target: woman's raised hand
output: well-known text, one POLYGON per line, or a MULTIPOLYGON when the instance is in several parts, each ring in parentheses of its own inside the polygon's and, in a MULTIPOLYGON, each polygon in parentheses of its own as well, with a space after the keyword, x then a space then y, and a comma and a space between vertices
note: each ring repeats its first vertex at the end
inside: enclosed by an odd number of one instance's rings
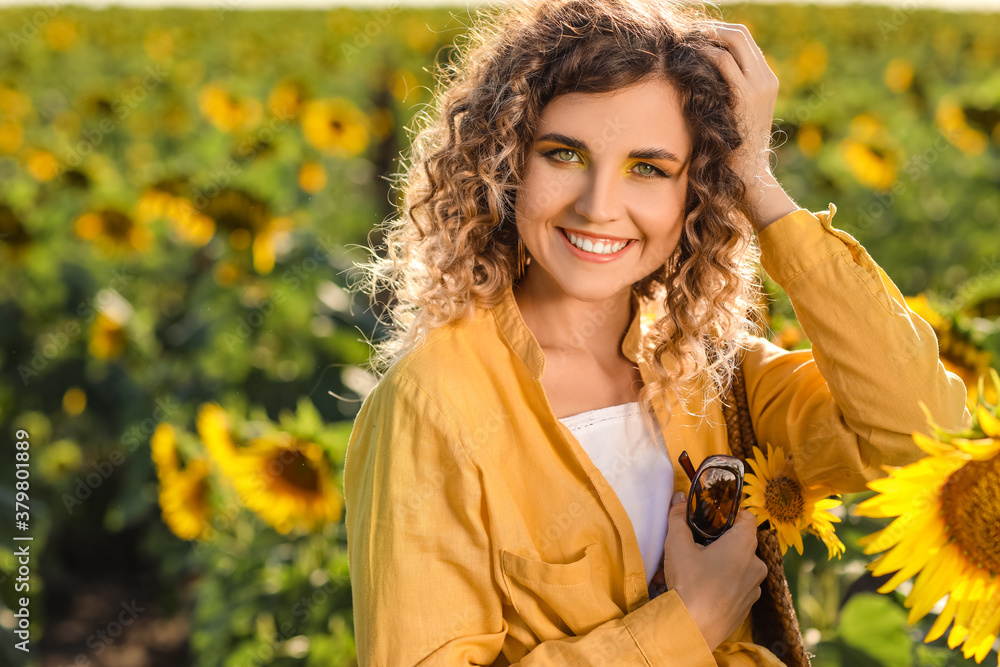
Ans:
POLYGON ((755 223, 759 231, 772 222, 798 208, 773 177, 770 167, 769 152, 773 114, 779 86, 778 78, 770 69, 763 54, 744 25, 710 22, 709 34, 725 44, 727 48, 717 48, 710 52, 716 64, 729 83, 736 97, 736 112, 740 122, 744 144, 738 152, 733 167, 746 184, 751 205, 756 210, 758 219, 755 223))
POLYGON ((721 537, 708 546, 696 544, 686 522, 684 496, 678 492, 673 498, 668 521, 668 532, 664 548, 664 577, 667 588, 677 592, 710 648, 714 650, 746 619, 753 604, 760 596, 760 584, 767 575, 767 567, 755 554, 757 543, 755 518, 745 510, 739 512, 733 526, 721 537))

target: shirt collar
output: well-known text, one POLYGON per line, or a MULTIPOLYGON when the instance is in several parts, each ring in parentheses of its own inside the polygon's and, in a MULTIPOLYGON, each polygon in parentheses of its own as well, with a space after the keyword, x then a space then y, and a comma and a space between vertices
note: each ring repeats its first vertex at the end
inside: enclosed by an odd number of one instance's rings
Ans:
MULTIPOLYGON (((536 380, 540 380, 544 372, 545 356, 538 342, 525 323, 515 300, 512 285, 505 288, 501 302, 492 309, 506 343, 525 364, 536 380)), ((634 363, 639 363, 639 351, 642 340, 641 328, 644 319, 649 319, 649 314, 644 312, 643 302, 632 289, 631 295, 634 311, 634 315, 622 342, 621 350, 626 357, 634 363)))

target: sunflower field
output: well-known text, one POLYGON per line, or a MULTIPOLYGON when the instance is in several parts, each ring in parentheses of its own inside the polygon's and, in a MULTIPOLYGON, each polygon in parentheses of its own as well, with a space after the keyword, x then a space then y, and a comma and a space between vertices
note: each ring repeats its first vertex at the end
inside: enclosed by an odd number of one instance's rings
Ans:
MULTIPOLYGON (((375 381, 366 364, 386 294, 371 301, 357 290, 353 266, 381 243, 375 225, 394 213, 393 179, 420 115, 430 111, 435 67, 450 61, 475 15, 469 9, 335 8, 328 11, 244 11, 232 0, 219 0, 204 10, 89 10, 57 3, 0 10, 0 508, 0 665, 227 666, 356 664, 342 496, 344 454, 353 416, 375 381)), ((781 81, 775 147, 778 178, 802 206, 816 211, 837 204, 836 226, 856 236, 938 334, 943 362, 966 381, 975 407, 977 382, 1000 358, 1000 15, 919 10, 913 2, 899 8, 724 5, 724 17, 748 24, 781 81)), ((908 582, 879 595, 890 575, 872 573, 859 541, 886 526, 884 515, 854 513, 869 493, 844 497, 836 530, 847 552, 835 560, 822 541, 809 535, 784 561, 814 666, 976 665, 944 638, 922 642, 944 604, 907 625, 908 582)), ((768 324, 773 340, 789 350, 807 346, 788 299, 769 281, 768 324)))

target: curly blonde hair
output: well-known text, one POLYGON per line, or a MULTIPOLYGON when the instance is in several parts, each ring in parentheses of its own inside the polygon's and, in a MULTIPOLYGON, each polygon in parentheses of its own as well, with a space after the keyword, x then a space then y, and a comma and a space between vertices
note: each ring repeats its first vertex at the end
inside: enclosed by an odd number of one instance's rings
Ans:
POLYGON ((361 266, 371 295, 386 287, 395 295, 389 337, 376 344, 371 367, 378 374, 425 338, 429 331, 468 316, 478 307, 493 308, 516 281, 515 200, 541 112, 554 97, 571 92, 598 93, 613 91, 656 75, 677 88, 693 143, 685 217, 678 246, 665 265, 632 286, 641 299, 658 301, 664 313, 648 332, 645 356, 656 379, 641 389, 639 399, 648 414, 656 396, 672 390, 687 410, 684 387, 701 387, 703 399, 712 400, 729 385, 745 335, 758 330, 751 317, 760 300, 759 258, 745 186, 731 166, 733 153, 743 144, 731 89, 708 53, 711 47, 725 47, 707 33, 705 9, 665 0, 545 0, 537 4, 482 17, 455 63, 440 70, 435 110, 419 118, 422 125, 411 148, 409 164, 400 177, 404 197, 402 216, 383 223, 387 255, 361 266), (669 354, 678 361, 669 374, 662 360, 669 354))

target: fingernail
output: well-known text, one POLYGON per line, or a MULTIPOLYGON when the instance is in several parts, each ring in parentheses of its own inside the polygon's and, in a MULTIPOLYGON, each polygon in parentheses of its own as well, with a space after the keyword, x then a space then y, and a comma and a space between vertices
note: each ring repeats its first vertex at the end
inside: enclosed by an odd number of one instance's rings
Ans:
POLYGON ((677 504, 685 502, 685 495, 683 492, 677 491, 672 496, 671 506, 677 504))

